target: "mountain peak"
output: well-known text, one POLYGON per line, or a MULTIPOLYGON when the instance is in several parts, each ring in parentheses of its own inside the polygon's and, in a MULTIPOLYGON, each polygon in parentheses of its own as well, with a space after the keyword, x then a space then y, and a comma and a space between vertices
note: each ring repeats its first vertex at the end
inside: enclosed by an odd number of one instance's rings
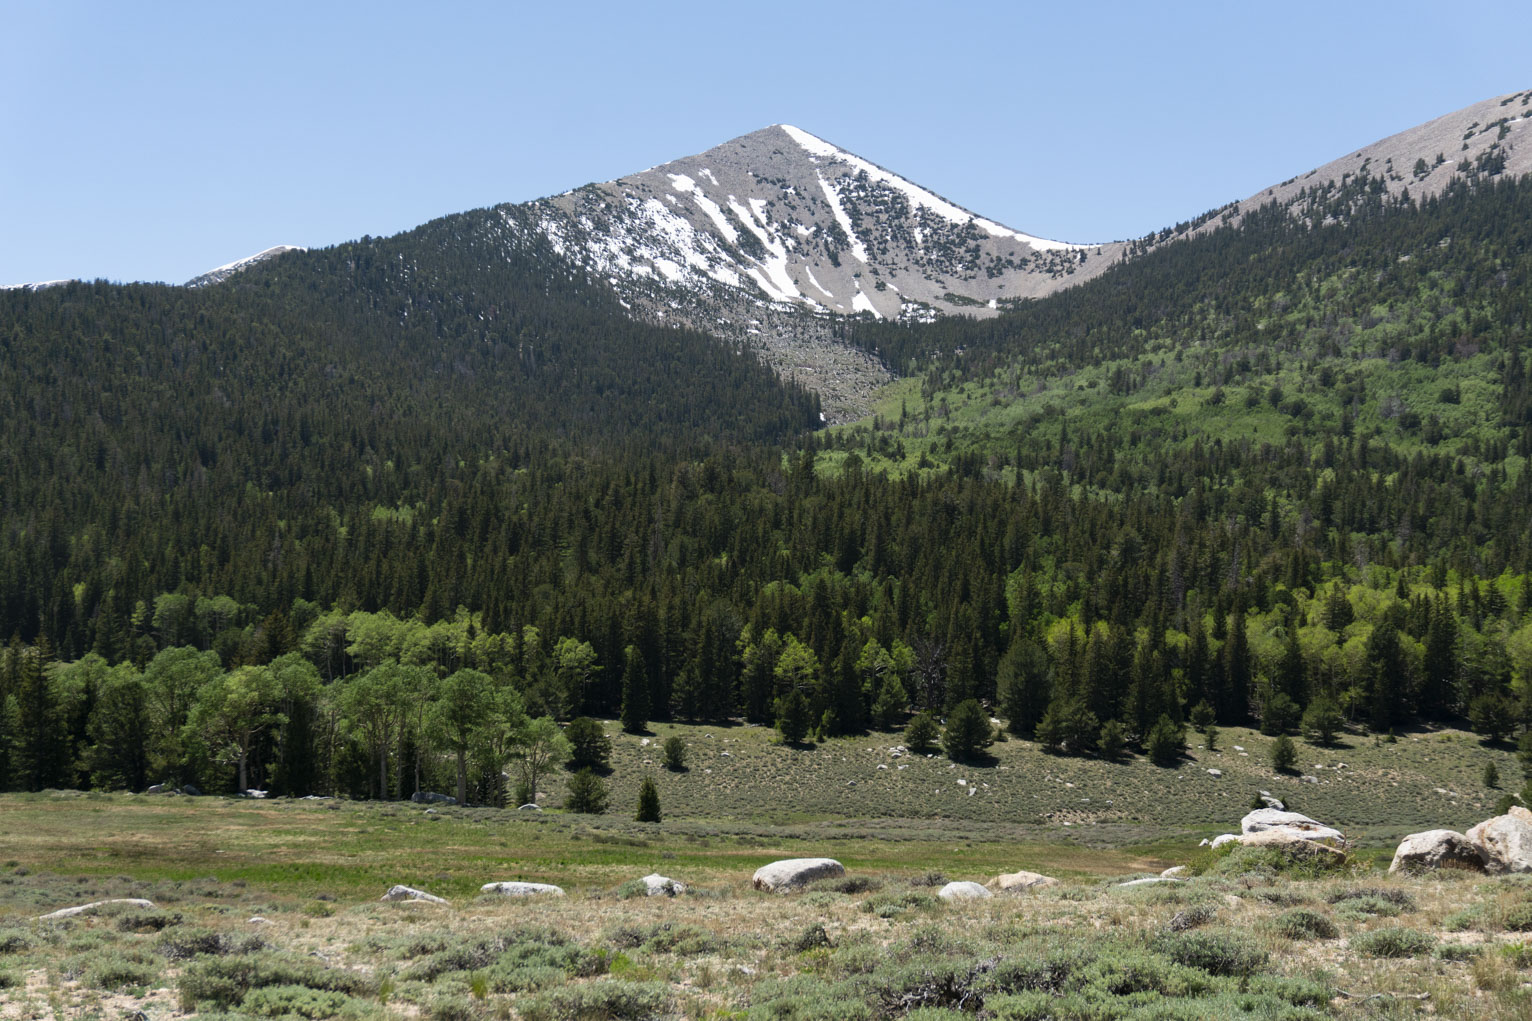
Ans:
POLYGON ((217 267, 190 280, 183 286, 190 288, 197 288, 220 283, 235 274, 267 260, 289 252, 307 250, 299 246, 285 245, 277 245, 251 255, 217 267))

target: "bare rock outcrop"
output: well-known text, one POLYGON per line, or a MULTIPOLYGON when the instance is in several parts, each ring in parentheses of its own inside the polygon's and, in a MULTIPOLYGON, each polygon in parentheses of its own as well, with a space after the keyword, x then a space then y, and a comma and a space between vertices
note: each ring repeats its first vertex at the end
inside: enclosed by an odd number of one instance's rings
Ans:
POLYGON ((1241 821, 1241 842, 1249 844, 1249 836, 1270 832, 1279 832, 1339 849, 1347 848, 1348 843, 1343 833, 1334 828, 1318 822, 1302 814, 1269 808, 1261 808, 1248 813, 1241 821))
POLYGON ((123 905, 143 909, 154 909, 155 905, 147 899, 135 898, 121 898, 98 901, 61 909, 36 917, 40 921, 55 920, 93 914, 105 907, 113 905, 123 905))

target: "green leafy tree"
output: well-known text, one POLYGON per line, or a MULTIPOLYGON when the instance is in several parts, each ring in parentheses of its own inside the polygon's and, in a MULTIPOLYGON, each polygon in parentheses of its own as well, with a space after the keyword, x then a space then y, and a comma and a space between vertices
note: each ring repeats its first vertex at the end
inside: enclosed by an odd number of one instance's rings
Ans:
POLYGON ((666 739, 663 745, 663 763, 665 768, 674 772, 680 772, 685 771, 687 767, 688 749, 685 741, 680 735, 672 735, 666 739))
POLYGON ((144 669, 144 681, 149 697, 150 716, 153 724, 149 750, 151 772, 159 779, 179 782, 185 768, 184 730, 190 711, 202 688, 220 676, 223 670, 217 654, 210 651, 202 652, 190 647, 173 647, 156 654, 144 669))
POLYGON ((957 704, 949 715, 942 737, 943 748, 948 758, 956 762, 969 762, 976 758, 993 743, 994 730, 987 715, 976 699, 969 699, 957 704))
POLYGON ((1323 746, 1330 746, 1344 725, 1344 716, 1334 701, 1324 694, 1312 701, 1302 716, 1302 729, 1304 734, 1312 740, 1323 746))
POLYGON ((904 742, 907 749, 914 754, 930 754, 934 749, 940 733, 936 720, 929 712, 921 712, 911 719, 904 734, 904 742))
POLYGON ((636 821, 643 822, 660 823, 661 819, 661 809, 659 791, 652 777, 646 775, 641 783, 638 799, 638 806, 636 816, 636 821))
POLYGON ((488 675, 473 669, 461 669, 451 674, 442 681, 427 716, 427 733, 434 741, 447 747, 453 752, 456 766, 456 796, 459 804, 468 805, 468 760, 471 749, 482 742, 481 736, 486 728, 494 725, 494 682, 488 675))
POLYGON ((600 670, 594 648, 587 642, 568 637, 561 637, 556 644, 554 652, 555 676, 565 711, 571 713, 588 711, 591 700, 590 685, 593 678, 600 670))
POLYGON ((511 753, 517 769, 517 783, 516 800, 520 803, 534 802, 540 781, 559 763, 568 760, 571 752, 570 743, 557 723, 550 717, 545 716, 524 721, 514 734, 511 744, 511 753))
POLYGON ((605 784, 593 770, 586 768, 574 772, 569 782, 565 808, 570 811, 583 814, 600 814, 605 811, 608 796, 605 784))
POLYGON ((287 720, 279 710, 281 688, 269 668, 245 666, 218 677, 202 687, 189 712, 186 727, 192 740, 201 741, 215 759, 236 762, 236 791, 243 791, 249 788, 249 759, 257 740, 269 728, 283 725, 287 720))
POLYGON ((102 787, 142 791, 149 783, 148 745, 152 726, 148 692, 141 673, 128 661, 111 668, 97 690, 95 703, 88 725, 88 734, 92 743, 87 753, 87 761, 93 784, 102 787))
POLYGON ((1516 705, 1510 697, 1498 692, 1483 694, 1473 699, 1469 705, 1470 724, 1474 731, 1493 743, 1501 742, 1514 728, 1516 721, 1516 705))

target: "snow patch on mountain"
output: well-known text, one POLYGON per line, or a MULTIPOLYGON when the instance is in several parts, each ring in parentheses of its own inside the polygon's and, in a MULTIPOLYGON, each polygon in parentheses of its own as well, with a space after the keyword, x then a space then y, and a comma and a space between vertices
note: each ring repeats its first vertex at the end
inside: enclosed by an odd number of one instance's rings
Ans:
POLYGON ((210 270, 186 282, 185 286, 189 288, 198 288, 220 283, 235 274, 267 260, 291 252, 301 252, 307 250, 301 246, 277 245, 210 270))

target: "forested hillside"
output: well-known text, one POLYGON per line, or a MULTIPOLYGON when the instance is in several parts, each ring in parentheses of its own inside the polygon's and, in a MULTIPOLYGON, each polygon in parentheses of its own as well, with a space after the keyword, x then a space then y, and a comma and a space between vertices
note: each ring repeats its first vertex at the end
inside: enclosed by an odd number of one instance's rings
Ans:
POLYGON ((1527 316, 1532 304, 1532 187, 1485 174, 1425 203, 1391 201, 1364 179, 1313 193, 1297 215, 1272 209, 1200 238, 1168 244, 1089 283, 989 321, 854 329, 849 337, 912 376, 876 420, 818 435, 813 398, 710 337, 633 326, 605 293, 535 249, 517 263, 490 262, 495 218, 453 217, 399 238, 281 257, 207 290, 82 285, 0 297, 3 523, 0 628, 15 636, 0 664, 0 748, 9 785, 135 785, 150 779, 270 783, 279 789, 405 795, 465 755, 488 798, 529 717, 583 715, 803 722, 827 736, 902 725, 910 711, 988 700, 1015 731, 1072 753, 1142 746, 1153 730, 1204 715, 1281 732, 1345 721, 1381 729, 1468 713, 1484 732, 1503 737, 1532 717, 1532 624, 1527 316), (481 693, 472 732, 440 722, 466 689, 481 693))

